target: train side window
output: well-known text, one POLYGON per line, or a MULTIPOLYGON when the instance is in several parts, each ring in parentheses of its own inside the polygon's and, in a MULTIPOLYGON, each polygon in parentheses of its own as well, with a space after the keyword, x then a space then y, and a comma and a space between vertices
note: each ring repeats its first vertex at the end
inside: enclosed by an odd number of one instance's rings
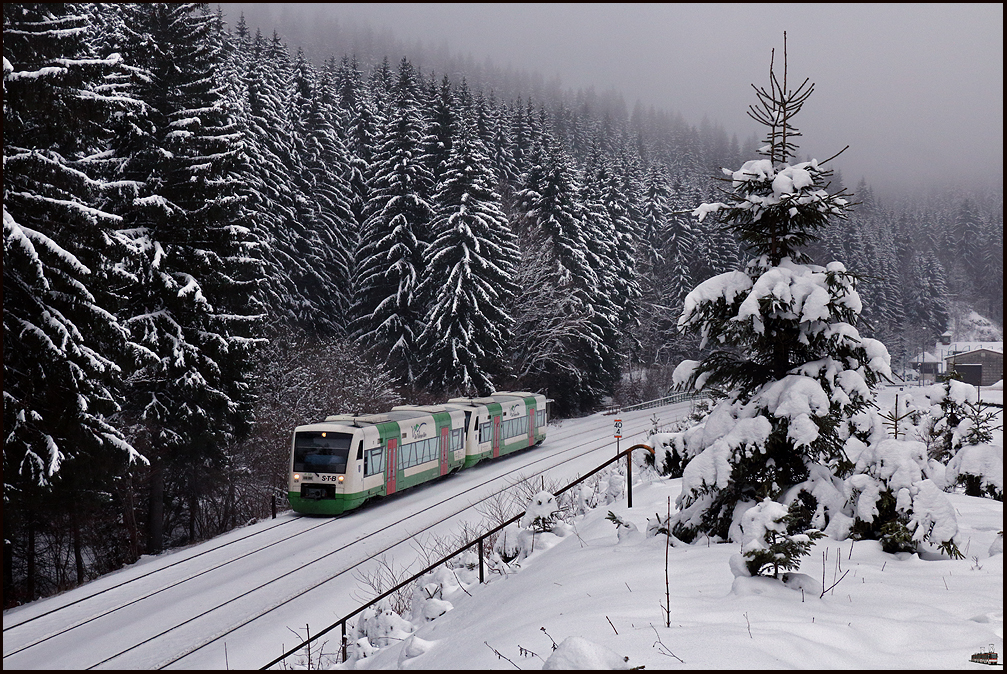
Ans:
POLYGON ((492 437, 491 422, 487 422, 480 425, 479 428, 480 433, 479 442, 482 443, 491 441, 492 437))
POLYGON ((384 470, 384 456, 383 447, 379 447, 368 450, 364 453, 364 473, 365 477, 371 475, 382 473, 384 470))
POLYGON ((358 449, 356 458, 359 462, 363 457, 363 442, 361 439, 358 443, 358 449))

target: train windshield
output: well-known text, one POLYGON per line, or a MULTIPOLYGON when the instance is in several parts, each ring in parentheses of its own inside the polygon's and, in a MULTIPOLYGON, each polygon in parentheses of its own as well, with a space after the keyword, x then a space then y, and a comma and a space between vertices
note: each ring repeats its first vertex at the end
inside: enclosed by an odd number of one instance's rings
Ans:
POLYGON ((294 453, 293 468, 294 472, 331 473, 344 473, 352 439, 352 434, 320 431, 295 432, 294 443, 294 453))

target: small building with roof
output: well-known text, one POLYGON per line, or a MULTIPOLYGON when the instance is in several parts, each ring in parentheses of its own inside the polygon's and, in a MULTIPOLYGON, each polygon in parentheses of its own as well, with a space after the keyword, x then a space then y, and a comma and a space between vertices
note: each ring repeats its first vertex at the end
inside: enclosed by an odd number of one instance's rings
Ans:
POLYGON ((914 370, 919 373, 920 379, 926 382, 933 383, 937 382, 937 375, 942 373, 944 364, 943 360, 935 354, 928 352, 921 352, 912 360, 911 365, 914 370))
POLYGON ((1003 379, 1003 341, 997 342, 953 343, 948 345, 948 352, 943 357, 945 373, 956 372, 968 383, 979 386, 989 386, 1003 379))

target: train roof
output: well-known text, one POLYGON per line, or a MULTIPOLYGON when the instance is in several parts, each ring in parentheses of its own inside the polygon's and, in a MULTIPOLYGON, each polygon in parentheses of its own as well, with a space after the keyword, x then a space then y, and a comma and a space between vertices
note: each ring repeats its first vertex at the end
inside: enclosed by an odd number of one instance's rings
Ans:
POLYGON ((391 409, 394 411, 421 411, 429 413, 438 413, 454 411, 454 408, 443 404, 439 405, 405 405, 395 406, 391 409))
POLYGON ((496 391, 488 396, 478 397, 461 397, 449 399, 448 403, 474 405, 484 405, 538 396, 541 394, 526 392, 496 391))
MULTIPOLYGON (((396 421, 400 421, 430 416, 433 410, 416 408, 406 409, 393 408, 392 411, 383 413, 363 415, 330 415, 325 418, 325 422, 336 423, 344 423, 348 425, 361 426, 367 424, 371 425, 396 421)), ((449 411, 445 409, 439 411, 449 411)))

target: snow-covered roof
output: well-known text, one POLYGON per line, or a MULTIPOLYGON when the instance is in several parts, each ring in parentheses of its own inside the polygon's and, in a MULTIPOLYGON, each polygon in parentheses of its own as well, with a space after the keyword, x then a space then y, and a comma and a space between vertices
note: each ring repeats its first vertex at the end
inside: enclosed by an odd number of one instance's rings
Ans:
POLYGON ((959 356, 982 350, 1003 354, 1003 341, 998 342, 956 342, 948 345, 944 352, 943 358, 945 361, 959 356))
POLYGON ((917 363, 937 363, 942 362, 942 359, 933 354, 929 352, 922 352, 914 357, 912 362, 917 363))

